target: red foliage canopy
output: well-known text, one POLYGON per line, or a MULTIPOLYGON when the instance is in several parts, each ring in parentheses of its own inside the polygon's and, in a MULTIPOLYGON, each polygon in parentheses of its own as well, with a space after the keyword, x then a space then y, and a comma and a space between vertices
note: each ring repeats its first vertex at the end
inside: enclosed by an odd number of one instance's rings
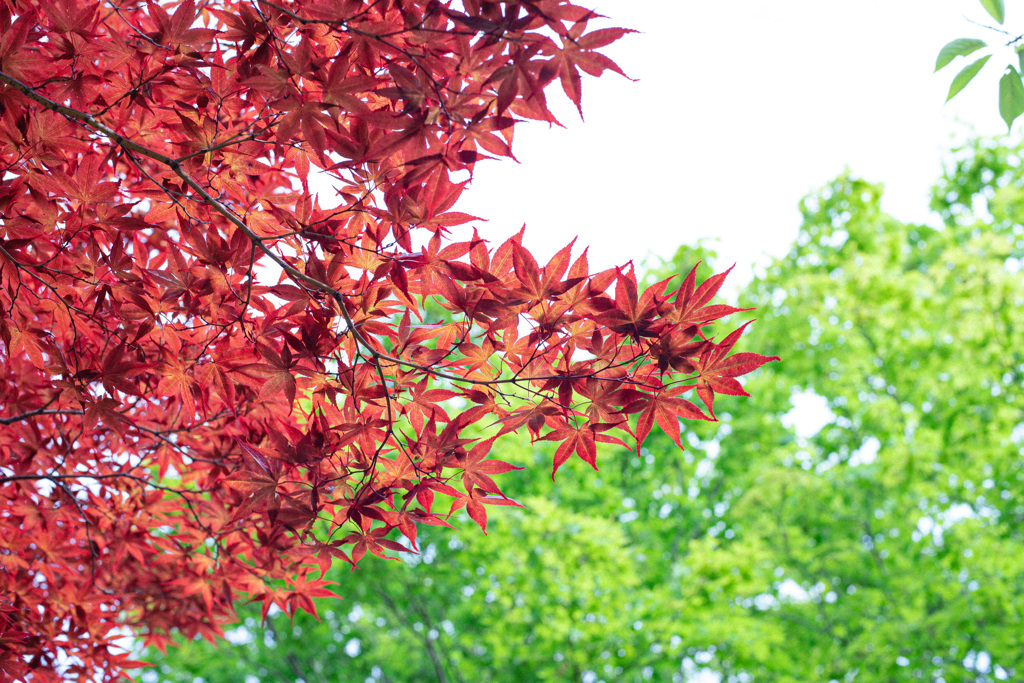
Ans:
POLYGON ((579 107, 581 75, 621 70, 598 50, 629 32, 619 28, 588 29, 593 13, 563 0, 223 0, 167 2, 68 0, 0 0, 0 525, 0 673, 39 681, 113 679, 132 664, 116 643, 126 627, 163 647, 171 630, 214 638, 240 596, 288 610, 314 608, 311 598, 329 594, 321 573, 333 562, 414 549, 418 524, 447 525, 451 512, 463 508, 484 528, 487 505, 513 505, 491 477, 515 468, 487 455, 496 437, 524 428, 535 438, 556 441, 555 469, 575 453, 594 466, 597 443, 632 435, 637 449, 656 422, 678 440, 680 418, 712 419, 714 393, 743 394, 735 379, 770 359, 754 354, 729 355, 738 331, 717 344, 701 328, 736 309, 710 304, 722 275, 697 286, 693 274, 674 292, 663 282, 640 294, 631 266, 590 274, 585 252, 573 258, 568 246, 542 267, 522 244, 522 232, 494 249, 478 235, 456 242, 448 229, 475 219, 453 209, 477 160, 511 156, 513 129, 525 119, 553 122, 544 89, 556 80, 579 107), (309 189, 310 173, 329 175, 338 199, 326 208, 309 189), (694 388, 708 412, 682 397, 694 388))

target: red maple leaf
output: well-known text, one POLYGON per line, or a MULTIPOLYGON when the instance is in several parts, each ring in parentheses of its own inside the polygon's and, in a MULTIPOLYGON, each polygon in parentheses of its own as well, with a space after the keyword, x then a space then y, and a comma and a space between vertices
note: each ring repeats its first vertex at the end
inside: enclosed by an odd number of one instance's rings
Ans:
POLYGON ((592 423, 579 426, 563 422, 540 439, 560 442, 555 452, 552 475, 553 480, 558 469, 575 453, 585 462, 596 470, 597 442, 614 443, 626 446, 625 442, 617 438, 601 433, 618 426, 614 424, 592 423))
POLYGON ((750 396, 735 378, 749 373, 768 362, 781 360, 776 356, 769 357, 755 353, 747 352, 728 355, 749 323, 748 322, 728 335, 697 362, 697 392, 713 416, 714 393, 743 396, 750 396))
POLYGON ((680 397, 694 387, 693 384, 655 390, 652 394, 641 393, 641 397, 622 410, 625 414, 640 413, 635 432, 636 440, 636 452, 640 456, 640 447, 650 432, 655 422, 659 425, 678 447, 682 449, 679 419, 691 419, 714 420, 713 416, 705 415, 694 403, 680 397))
POLYGON ((524 469, 499 460, 485 458, 497 437, 495 437, 478 444, 467 453, 458 458, 459 465, 463 468, 462 480, 467 492, 476 489, 492 494, 503 496, 500 490, 493 480, 490 475, 502 474, 511 471, 524 469))

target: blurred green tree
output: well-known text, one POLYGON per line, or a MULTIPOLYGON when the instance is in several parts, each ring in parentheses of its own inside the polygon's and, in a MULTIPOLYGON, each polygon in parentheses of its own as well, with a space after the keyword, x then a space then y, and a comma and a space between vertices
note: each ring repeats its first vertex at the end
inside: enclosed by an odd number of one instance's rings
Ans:
MULTIPOLYGON (((333 574, 346 601, 322 603, 322 622, 300 614, 293 625, 278 614, 261 630, 256 608, 220 651, 196 641, 168 654, 143 680, 228 682, 258 681, 643 681, 1018 681, 1023 675, 1024 523, 1024 161, 1021 151, 978 140, 955 152, 933 195, 938 227, 902 223, 881 211, 882 188, 846 174, 802 200, 803 225, 792 251, 749 285, 739 302, 760 312, 747 344, 784 359, 761 369, 748 385, 757 402, 721 401, 721 424, 696 425, 681 453, 663 435, 637 456, 624 451, 603 455, 597 477, 575 462, 547 484, 549 455, 537 444, 502 445, 501 458, 530 468, 508 480, 508 494, 541 493, 522 509, 493 514, 488 536, 423 534, 421 556, 333 574)), ((651 277, 687 271, 696 260, 714 258, 709 249, 683 249, 651 277)))

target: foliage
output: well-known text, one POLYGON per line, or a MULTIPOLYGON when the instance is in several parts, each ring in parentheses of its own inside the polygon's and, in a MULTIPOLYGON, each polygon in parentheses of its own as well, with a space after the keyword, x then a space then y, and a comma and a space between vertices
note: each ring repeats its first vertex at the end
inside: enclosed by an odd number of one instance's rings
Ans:
MULTIPOLYGON (((1024 568, 1024 358, 1018 342, 1024 322, 1024 158, 1021 150, 979 141, 956 151, 932 201, 941 227, 904 224, 880 211, 882 188, 844 174, 802 201, 803 224, 793 249, 748 286, 740 301, 762 310, 752 334, 758 346, 784 354, 784 362, 765 366, 749 384, 757 401, 722 403, 717 414, 724 424, 687 431, 687 451, 678 451, 663 434, 652 435, 641 460, 624 450, 606 455, 599 477, 582 477, 579 468, 561 474, 548 495, 562 515, 540 500, 493 521, 489 539, 430 535, 420 562, 378 563, 373 573, 335 574, 349 600, 321 622, 300 614, 293 631, 282 614, 269 620, 275 640, 260 635, 258 610, 248 611, 249 644, 213 650, 203 642, 190 643, 159 664, 160 680, 235 683, 252 674, 265 681, 462 680, 468 681, 579 680, 589 670, 597 681, 686 681, 702 670, 728 681, 991 681, 1020 679, 1024 568), (358 656, 342 654, 353 637, 361 642, 358 656), (808 404, 820 403, 821 421, 805 411, 808 404), (433 668, 429 646, 443 665, 443 676, 433 668)), ((500 457, 524 466, 548 456, 506 441, 495 448, 500 457)), ((539 492, 543 474, 527 466, 508 486, 539 492)), ((709 256, 708 252, 685 249, 653 279, 709 256)))
MULTIPOLYGON (((1024 113, 1024 82, 1021 77, 1024 72, 1024 43, 1019 42, 1024 38, 1024 34, 1015 36, 1002 29, 990 26, 990 31, 1000 34, 999 40, 1010 38, 1003 46, 995 45, 991 46, 992 50, 1006 52, 1010 62, 1003 66, 1004 72, 999 82, 998 101, 999 112, 1009 130, 1016 119, 1024 113)), ((959 57, 965 57, 990 46, 986 41, 976 38, 959 38, 951 41, 941 48, 936 60, 935 71, 942 69, 959 57)), ((953 78, 946 100, 947 102, 959 93, 977 76, 994 54, 990 53, 974 60, 962 68, 953 78)), ((1005 8, 1003 0, 979 0, 986 12, 1001 26, 1005 20, 1005 8)))
MULTIPOLYGON (((796 390, 825 399, 833 419, 815 434, 796 437, 750 468, 759 486, 734 505, 725 523, 742 525, 737 553, 750 538, 778 550, 771 572, 763 577, 765 618, 785 620, 786 640, 799 643, 805 657, 793 661, 794 680, 842 680, 857 673, 880 680, 989 680, 1019 674, 1020 583, 1024 578, 1019 522, 1024 494, 1020 404, 1024 361, 1014 343, 1022 324, 1021 225, 1005 220, 990 221, 978 204, 995 185, 971 185, 966 175, 953 172, 939 182, 935 196, 945 198, 963 192, 970 205, 936 205, 948 219, 941 228, 902 224, 879 211, 881 188, 844 176, 803 203, 805 224, 795 250, 751 289, 747 304, 774 302, 774 309, 759 322, 769 348, 789 348, 785 372, 766 372, 762 381, 777 385, 766 406, 796 390), (792 600, 792 583, 802 591, 801 600, 792 600)), ((734 436, 764 449, 764 424, 742 415, 732 423, 734 436)), ((1008 166, 980 172, 986 178, 1019 179, 1019 169, 1008 166)), ((965 150, 964 169, 983 162, 982 150, 965 150)))
POLYGON ((724 276, 639 290, 631 265, 591 274, 585 251, 573 257, 571 244, 540 266, 517 235, 496 248, 463 227, 477 219, 453 210, 478 160, 512 156, 513 128, 527 119, 553 123, 544 89, 556 81, 579 108, 581 75, 621 70, 598 51, 630 31, 589 25, 600 16, 563 0, 442 3, 432 0, 312 0, 101 3, 97 0, 8 0, 0 5, 0 340, 0 517, 0 666, 8 677, 32 680, 113 679, 131 662, 117 648, 126 626, 162 648, 173 630, 214 639, 241 597, 293 614, 332 592, 322 574, 337 560, 356 566, 367 552, 384 558, 416 547, 419 525, 448 526, 451 513, 463 510, 486 530, 486 506, 517 506, 492 478, 514 467, 488 454, 496 438, 525 429, 533 440, 555 441, 554 469, 575 455, 596 467, 596 442, 641 444, 654 423, 678 430, 678 418, 713 420, 714 394, 746 394, 735 379, 771 359, 731 350, 745 327, 713 337, 706 326, 737 309, 708 304, 724 276), (326 173, 338 196, 323 201, 309 190, 312 173, 326 173), (423 321, 428 304, 443 307, 445 319, 423 321), (683 397, 693 390, 703 408, 683 397))

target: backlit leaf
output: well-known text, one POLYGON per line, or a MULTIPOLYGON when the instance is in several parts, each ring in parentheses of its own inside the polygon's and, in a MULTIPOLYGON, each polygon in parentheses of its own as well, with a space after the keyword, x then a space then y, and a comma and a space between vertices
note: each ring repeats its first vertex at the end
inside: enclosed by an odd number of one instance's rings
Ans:
POLYGON ((951 84, 946 100, 947 102, 962 90, 974 78, 992 55, 986 55, 967 66, 958 73, 954 78, 951 84))
POLYGON ((935 70, 937 71, 947 65, 958 56, 966 56, 988 45, 983 41, 978 39, 964 38, 960 38, 947 43, 940 51, 936 59, 935 70))
POLYGON ((1005 19, 1005 13, 1004 0, 980 0, 981 4, 990 15, 1001 25, 1005 19))
POLYGON ((1021 80, 1021 75, 1011 64, 1000 80, 999 89, 999 111, 1009 130, 1014 120, 1024 112, 1024 85, 1021 80))

